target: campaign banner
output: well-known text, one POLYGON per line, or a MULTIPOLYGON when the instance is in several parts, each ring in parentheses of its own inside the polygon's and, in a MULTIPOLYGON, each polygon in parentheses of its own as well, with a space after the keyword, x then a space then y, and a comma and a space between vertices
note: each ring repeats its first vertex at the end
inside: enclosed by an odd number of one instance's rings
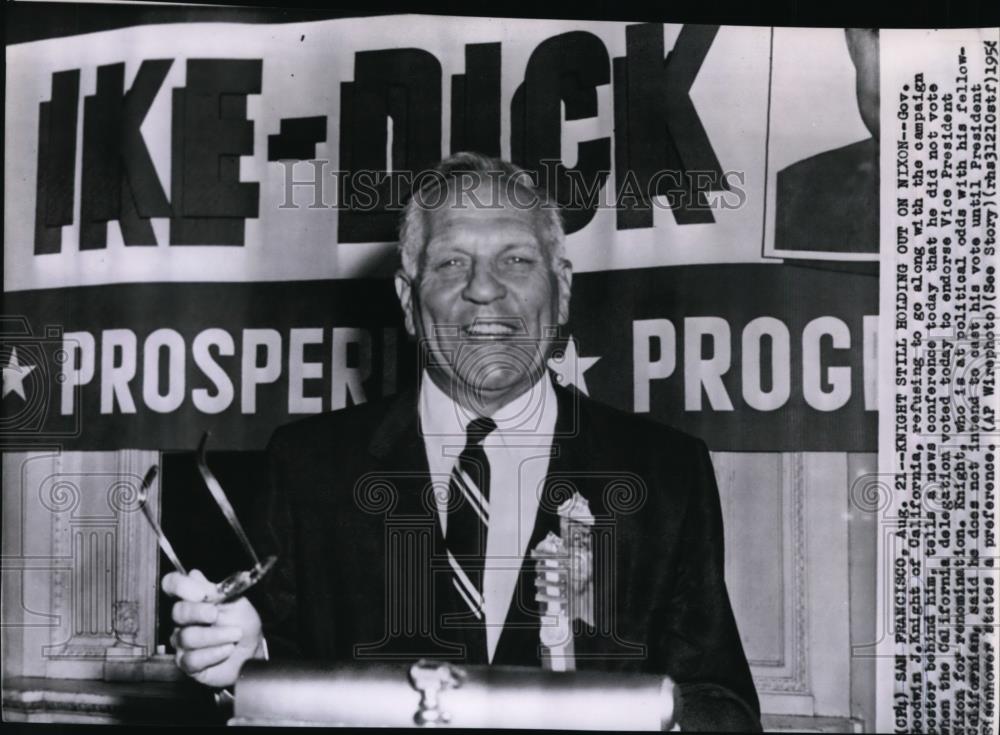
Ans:
POLYGON ((69 449, 191 448, 204 429, 213 430, 217 449, 261 449, 275 426, 300 416, 377 399, 415 383, 418 366, 392 290, 398 221, 409 190, 440 158, 465 149, 502 157, 527 168, 561 205, 574 272, 572 314, 550 366, 558 379, 593 398, 703 436, 715 451, 874 451, 876 443, 877 201, 878 140, 866 74, 878 47, 841 29, 783 29, 639 23, 405 16, 254 25, 199 23, 137 27, 15 45, 7 48, 3 366, 3 442, 56 442, 69 449), (796 63, 796 48, 804 42, 822 50, 823 66, 796 63), (854 187, 847 199, 831 187, 854 187))

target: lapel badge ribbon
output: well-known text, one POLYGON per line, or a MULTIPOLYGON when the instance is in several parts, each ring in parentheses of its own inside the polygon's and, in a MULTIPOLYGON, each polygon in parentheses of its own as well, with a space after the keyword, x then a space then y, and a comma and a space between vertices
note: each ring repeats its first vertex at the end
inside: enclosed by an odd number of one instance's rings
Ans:
POLYGON ((530 553, 536 564, 536 600, 540 605, 541 617, 540 636, 543 669, 554 671, 575 671, 572 627, 573 621, 580 620, 589 625, 594 626, 593 601, 594 593, 593 582, 592 537, 590 531, 595 522, 588 503, 577 491, 556 509, 560 519, 560 536, 550 532, 530 553))

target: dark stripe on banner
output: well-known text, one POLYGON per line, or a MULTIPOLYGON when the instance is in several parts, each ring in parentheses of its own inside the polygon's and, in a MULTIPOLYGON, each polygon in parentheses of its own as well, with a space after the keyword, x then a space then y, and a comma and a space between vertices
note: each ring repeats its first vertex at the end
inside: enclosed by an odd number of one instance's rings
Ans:
MULTIPOLYGON (((2 436, 5 444, 54 441, 69 449, 151 448, 177 450, 194 448, 203 430, 212 430, 215 449, 260 449, 276 426, 307 414, 375 400, 416 382, 419 367, 415 349, 406 335, 391 281, 369 279, 303 282, 130 284, 5 293, 7 323, 21 320, 3 336, 5 377, 16 349, 17 390, 5 379, 2 436)), ((714 451, 876 451, 874 316, 877 312, 877 281, 867 276, 784 266, 727 264, 672 267, 578 274, 574 279, 570 323, 563 328, 554 366, 556 374, 597 400, 703 436, 714 451)))

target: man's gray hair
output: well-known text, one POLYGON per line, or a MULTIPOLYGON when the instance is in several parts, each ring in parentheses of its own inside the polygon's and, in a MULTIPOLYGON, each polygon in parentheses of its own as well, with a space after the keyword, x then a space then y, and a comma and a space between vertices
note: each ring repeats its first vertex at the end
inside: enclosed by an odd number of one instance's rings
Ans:
POLYGON ((552 266, 565 259, 565 235, 558 206, 544 190, 539 189, 530 173, 510 162, 473 152, 459 152, 443 160, 430 170, 422 172, 414 182, 414 191, 404 209, 401 221, 398 248, 403 271, 414 283, 419 278, 422 254, 427 243, 427 210, 449 205, 452 200, 458 201, 458 196, 454 194, 454 184, 461 181, 465 192, 472 191, 481 181, 491 181, 494 186, 494 200, 484 205, 495 207, 500 205, 496 198, 501 190, 506 193, 508 200, 515 206, 535 211, 538 237, 552 266))

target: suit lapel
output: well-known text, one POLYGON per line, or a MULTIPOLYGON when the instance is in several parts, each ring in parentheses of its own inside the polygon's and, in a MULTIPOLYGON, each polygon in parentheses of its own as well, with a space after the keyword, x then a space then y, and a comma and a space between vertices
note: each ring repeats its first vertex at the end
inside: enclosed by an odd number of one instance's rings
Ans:
POLYGON ((395 490, 396 501, 388 514, 388 518, 422 517, 431 515, 422 501, 422 492, 430 480, 425 450, 420 436, 415 390, 407 390, 399 395, 391 404, 382 421, 376 429, 368 447, 376 473, 382 473, 395 490))
POLYGON ((539 637, 540 617, 539 605, 535 600, 535 564, 529 553, 551 531, 559 536, 560 528, 557 507, 578 491, 588 502, 593 512, 598 514, 601 500, 600 484, 587 471, 593 449, 593 438, 586 426, 586 415, 580 404, 580 394, 555 385, 558 411, 549 465, 532 532, 519 574, 518 582, 494 659, 494 664, 541 666, 539 637))
POLYGON ((377 474, 384 476, 394 489, 396 502, 386 516, 387 532, 385 539, 386 554, 392 554, 394 549, 401 552, 398 561, 390 556, 387 560, 386 592, 400 601, 400 620, 409 620, 412 624, 397 631, 391 649, 407 655, 461 660, 465 640, 461 631, 443 629, 441 623, 442 615, 460 609, 449 577, 443 535, 441 531, 425 448, 419 425, 416 390, 412 389, 404 392, 394 401, 374 433, 368 447, 377 474), (399 589, 389 589, 392 584, 398 584, 399 589), (393 544, 393 533, 399 542, 393 544))

